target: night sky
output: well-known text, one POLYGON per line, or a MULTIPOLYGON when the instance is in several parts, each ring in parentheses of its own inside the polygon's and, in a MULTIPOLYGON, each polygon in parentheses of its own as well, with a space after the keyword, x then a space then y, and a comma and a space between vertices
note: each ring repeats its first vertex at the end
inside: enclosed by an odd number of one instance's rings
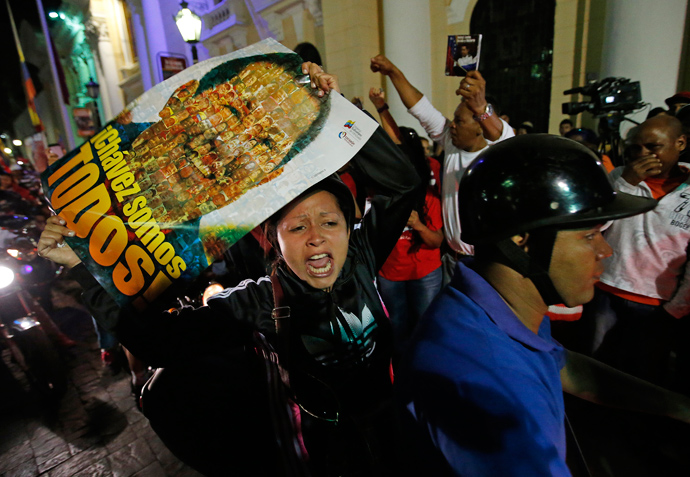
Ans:
MULTIPOLYGON (((12 121, 27 108, 18 56, 13 37, 5 0, 0 0, 0 43, 3 47, 4 56, 2 60, 2 74, 0 74, 0 86, 2 90, 0 97, 0 131, 12 133, 12 121)), ((38 33, 42 30, 35 0, 10 0, 10 4, 18 31, 20 31, 23 19, 27 21, 38 33)), ((37 93, 42 92, 43 86, 38 79, 38 67, 27 62, 37 93)), ((43 5, 46 12, 60 8, 61 0, 43 0, 43 5)))

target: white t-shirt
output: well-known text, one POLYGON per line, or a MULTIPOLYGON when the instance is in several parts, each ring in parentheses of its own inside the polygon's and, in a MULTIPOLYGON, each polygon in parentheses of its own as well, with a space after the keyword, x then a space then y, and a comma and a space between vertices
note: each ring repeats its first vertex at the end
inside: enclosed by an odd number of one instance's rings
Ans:
MULTIPOLYGON (((655 208, 643 214, 616 220, 604 234, 606 239, 613 249, 613 256, 605 261, 605 270, 600 279, 602 283, 632 293, 664 301, 664 307, 667 312, 677 318, 690 314, 690 268, 687 264, 688 260, 688 247, 690 243, 690 217, 688 203, 690 199, 690 178, 663 197, 655 208)), ((617 191, 637 196, 653 198, 652 191, 644 181, 634 187, 622 178, 623 167, 617 167, 608 175, 617 191)), ((690 164, 680 163, 685 168, 690 168, 690 164)))
MULTIPOLYGON (((461 241, 461 230, 457 197, 460 180, 464 172, 470 164, 484 149, 474 152, 468 152, 460 149, 453 145, 450 133, 450 122, 434 107, 424 95, 408 112, 414 116, 420 123, 432 140, 442 143, 445 153, 444 162, 442 166, 443 176, 442 181, 442 209, 444 233, 446 239, 453 250, 467 254, 473 254, 473 247, 461 241)), ((503 129, 499 138, 495 141, 486 140, 489 146, 514 136, 514 132, 508 123, 502 120, 503 129)))
POLYGON ((456 60, 456 64, 461 67, 463 66, 472 65, 476 63, 476 61, 474 57, 470 56, 465 56, 467 57, 461 57, 456 60))

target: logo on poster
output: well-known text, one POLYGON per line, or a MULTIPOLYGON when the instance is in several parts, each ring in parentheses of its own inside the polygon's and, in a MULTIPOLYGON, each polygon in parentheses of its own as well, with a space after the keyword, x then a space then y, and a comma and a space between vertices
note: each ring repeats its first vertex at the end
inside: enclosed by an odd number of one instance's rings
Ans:
POLYGON ((351 120, 348 120, 344 125, 343 127, 349 129, 352 134, 357 140, 361 140, 362 138, 362 132, 360 128, 356 126, 355 125, 355 121, 351 120))
POLYGON ((354 141, 350 138, 348 137, 347 132, 343 131, 341 131, 338 135, 339 138, 344 140, 345 142, 351 146, 353 146, 355 145, 354 141))

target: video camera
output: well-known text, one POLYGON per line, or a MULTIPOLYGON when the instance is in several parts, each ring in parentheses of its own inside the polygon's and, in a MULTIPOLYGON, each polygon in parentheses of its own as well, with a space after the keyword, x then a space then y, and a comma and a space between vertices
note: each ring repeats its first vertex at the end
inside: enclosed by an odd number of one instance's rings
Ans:
POLYGON ((562 104, 562 113, 566 115, 575 115, 587 110, 595 117, 605 115, 612 112, 628 113, 640 108, 644 105, 641 100, 641 91, 639 81, 629 81, 631 79, 610 77, 597 82, 593 81, 584 86, 578 87, 564 91, 565 95, 581 93, 585 96, 590 96, 592 100, 581 102, 568 102, 562 104))

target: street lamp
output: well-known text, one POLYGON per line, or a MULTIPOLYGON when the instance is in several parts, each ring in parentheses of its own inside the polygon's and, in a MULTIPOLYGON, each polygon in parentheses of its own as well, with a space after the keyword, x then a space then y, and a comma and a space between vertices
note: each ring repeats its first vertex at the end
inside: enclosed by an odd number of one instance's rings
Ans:
POLYGON ((100 85, 93 80, 93 78, 90 78, 89 82, 85 84, 88 96, 93 99, 97 99, 99 97, 100 85))
POLYGON ((192 49, 193 64, 198 63, 198 58, 196 46, 200 39, 201 33, 202 22, 201 18, 189 9, 187 1, 182 1, 180 4, 181 8, 174 17, 174 20, 182 36, 184 41, 190 44, 192 49))

